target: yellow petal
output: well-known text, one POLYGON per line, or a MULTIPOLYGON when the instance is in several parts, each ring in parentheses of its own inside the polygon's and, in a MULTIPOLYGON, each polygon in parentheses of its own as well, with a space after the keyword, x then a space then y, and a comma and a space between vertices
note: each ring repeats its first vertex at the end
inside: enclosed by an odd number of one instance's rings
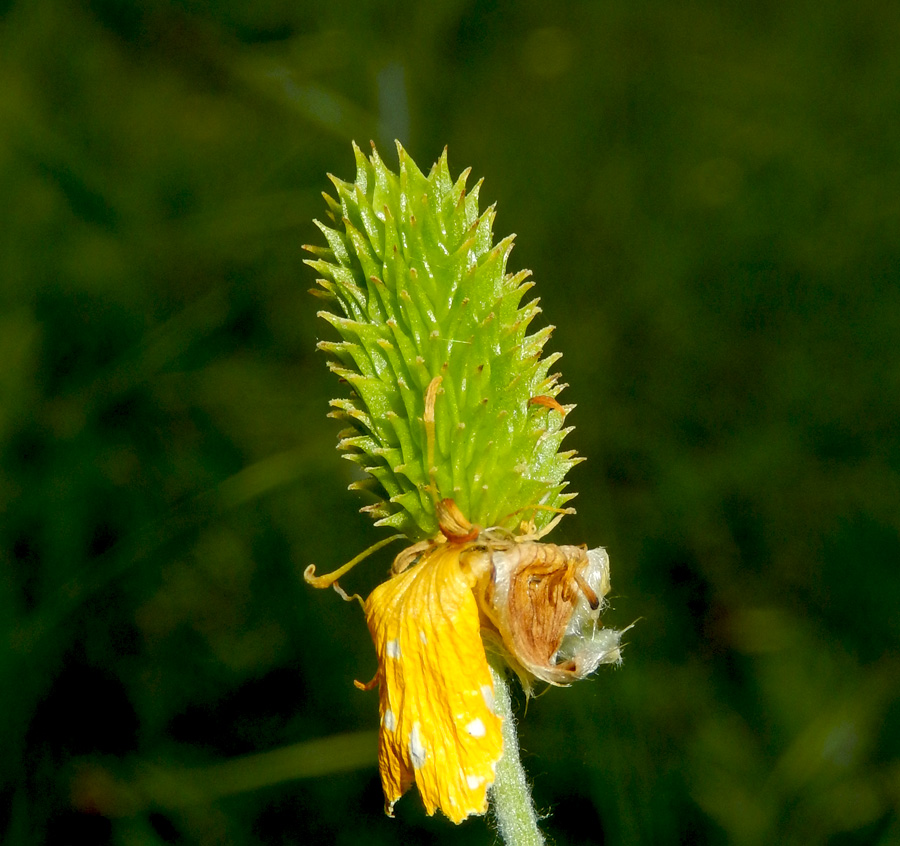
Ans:
POLYGON ((479 615, 472 588, 491 563, 485 555, 460 555, 466 544, 444 543, 427 549, 417 563, 376 588, 366 602, 366 618, 378 654, 381 727, 379 749, 379 766, 388 812, 413 782, 417 784, 428 815, 439 809, 457 824, 471 814, 484 814, 487 808, 486 789, 493 783, 496 764, 502 753, 501 721, 494 712, 492 681, 480 634, 479 615))

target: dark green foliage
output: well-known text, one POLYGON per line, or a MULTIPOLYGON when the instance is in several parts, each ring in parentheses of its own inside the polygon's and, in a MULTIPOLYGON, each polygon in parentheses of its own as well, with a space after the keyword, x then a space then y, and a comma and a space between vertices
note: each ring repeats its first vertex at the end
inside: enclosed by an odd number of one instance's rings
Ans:
MULTIPOLYGON (((519 729, 537 803, 556 846, 667 844, 890 846, 899 842, 900 596, 900 372, 896 350, 900 327, 900 63, 893 3, 536 2, 385 4, 268 0, 206 4, 165 0, 22 0, 0 3, 0 619, 0 841, 6 846, 296 845, 490 846, 496 837, 479 820, 457 827, 426 817, 412 795, 386 820, 375 766, 212 798, 217 779, 157 779, 155 793, 114 793, 139 773, 177 773, 344 732, 376 729, 375 698, 352 687, 375 672, 370 638, 358 609, 302 584, 303 567, 346 561, 378 537, 345 488, 356 468, 335 458, 333 425, 322 419, 337 388, 314 345, 330 328, 316 318, 300 245, 317 240, 324 172, 348 174, 350 140, 375 138, 394 171, 394 136, 423 164, 443 149, 487 179, 480 196, 519 237, 512 261, 535 270, 555 348, 561 350, 579 451, 589 458, 569 473, 579 509, 554 531, 555 540, 608 546, 614 570, 610 626, 634 621, 620 672, 532 699, 519 729)), ((388 549, 341 584, 364 595, 390 568, 388 549)))

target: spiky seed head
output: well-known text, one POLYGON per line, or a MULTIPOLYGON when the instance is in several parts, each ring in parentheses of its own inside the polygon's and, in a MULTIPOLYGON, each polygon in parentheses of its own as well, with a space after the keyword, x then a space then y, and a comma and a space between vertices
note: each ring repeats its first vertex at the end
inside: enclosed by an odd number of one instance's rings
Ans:
POLYGON ((307 247, 316 257, 306 262, 320 274, 318 294, 326 303, 319 315, 336 331, 336 338, 318 343, 329 356, 329 366, 350 388, 349 396, 332 400, 332 415, 347 424, 339 437, 339 449, 369 475, 350 487, 369 490, 376 500, 366 508, 380 525, 393 527, 414 541, 437 535, 436 503, 451 498, 468 520, 483 526, 513 526, 528 518, 540 529, 555 516, 548 508, 559 508, 574 495, 563 492, 565 475, 578 460, 572 452, 560 452, 567 409, 555 399, 563 386, 550 370, 560 354, 542 355, 551 325, 529 335, 528 326, 539 311, 536 300, 521 303, 531 284, 528 271, 506 273, 513 235, 493 243, 494 207, 478 211, 479 183, 466 192, 468 170, 452 181, 445 151, 426 177, 398 143, 399 175, 389 170, 374 149, 368 158, 353 144, 358 174, 352 184, 331 176, 338 198, 327 197, 329 224, 317 221, 328 247, 307 247), (430 385, 433 404, 426 408, 430 385))

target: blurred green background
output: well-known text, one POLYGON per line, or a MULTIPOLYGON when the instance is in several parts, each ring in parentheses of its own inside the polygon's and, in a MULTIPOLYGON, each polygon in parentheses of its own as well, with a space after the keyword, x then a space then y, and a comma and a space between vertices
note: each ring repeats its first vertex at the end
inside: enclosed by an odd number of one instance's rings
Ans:
MULTIPOLYGON (((351 687, 374 674, 374 655, 359 609, 302 584, 303 567, 339 565, 379 538, 346 488, 352 468, 333 451, 337 426, 324 415, 339 387, 314 349, 319 327, 300 245, 322 240, 310 219, 324 214, 325 172, 354 177, 350 141, 375 141, 393 166, 395 136, 426 169, 447 144, 454 173, 470 165, 499 211, 496 234, 519 233, 510 268, 532 267, 574 411, 568 444, 589 458, 571 475, 579 512, 555 530, 555 541, 608 546, 613 564, 613 604, 605 622, 630 630, 623 668, 531 701, 519 724, 525 762, 555 844, 887 844, 900 842, 900 118, 900 27, 893 2, 464 2, 420 3, 150 0, 0 1, 0 620, 0 840, 7 844, 492 844, 496 835, 482 822, 426 818, 413 792, 385 819, 374 761, 376 697, 351 687)), ((345 585, 365 593, 384 575, 393 552, 385 549, 345 585)))

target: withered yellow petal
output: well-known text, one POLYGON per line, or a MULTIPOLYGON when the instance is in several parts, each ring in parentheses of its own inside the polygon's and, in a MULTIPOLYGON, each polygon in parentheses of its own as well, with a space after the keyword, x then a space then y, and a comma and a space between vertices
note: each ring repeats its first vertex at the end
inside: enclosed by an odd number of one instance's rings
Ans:
POLYGON ((487 788, 493 783, 495 768, 502 752, 501 721, 494 712, 492 680, 480 634, 479 614, 472 587, 491 563, 487 555, 459 555, 466 545, 447 543, 427 548, 417 563, 376 588, 366 602, 366 619, 377 650, 381 724, 379 748, 379 766, 388 812, 413 782, 417 784, 428 815, 439 809, 457 824, 471 814, 484 814, 487 808, 487 788))

